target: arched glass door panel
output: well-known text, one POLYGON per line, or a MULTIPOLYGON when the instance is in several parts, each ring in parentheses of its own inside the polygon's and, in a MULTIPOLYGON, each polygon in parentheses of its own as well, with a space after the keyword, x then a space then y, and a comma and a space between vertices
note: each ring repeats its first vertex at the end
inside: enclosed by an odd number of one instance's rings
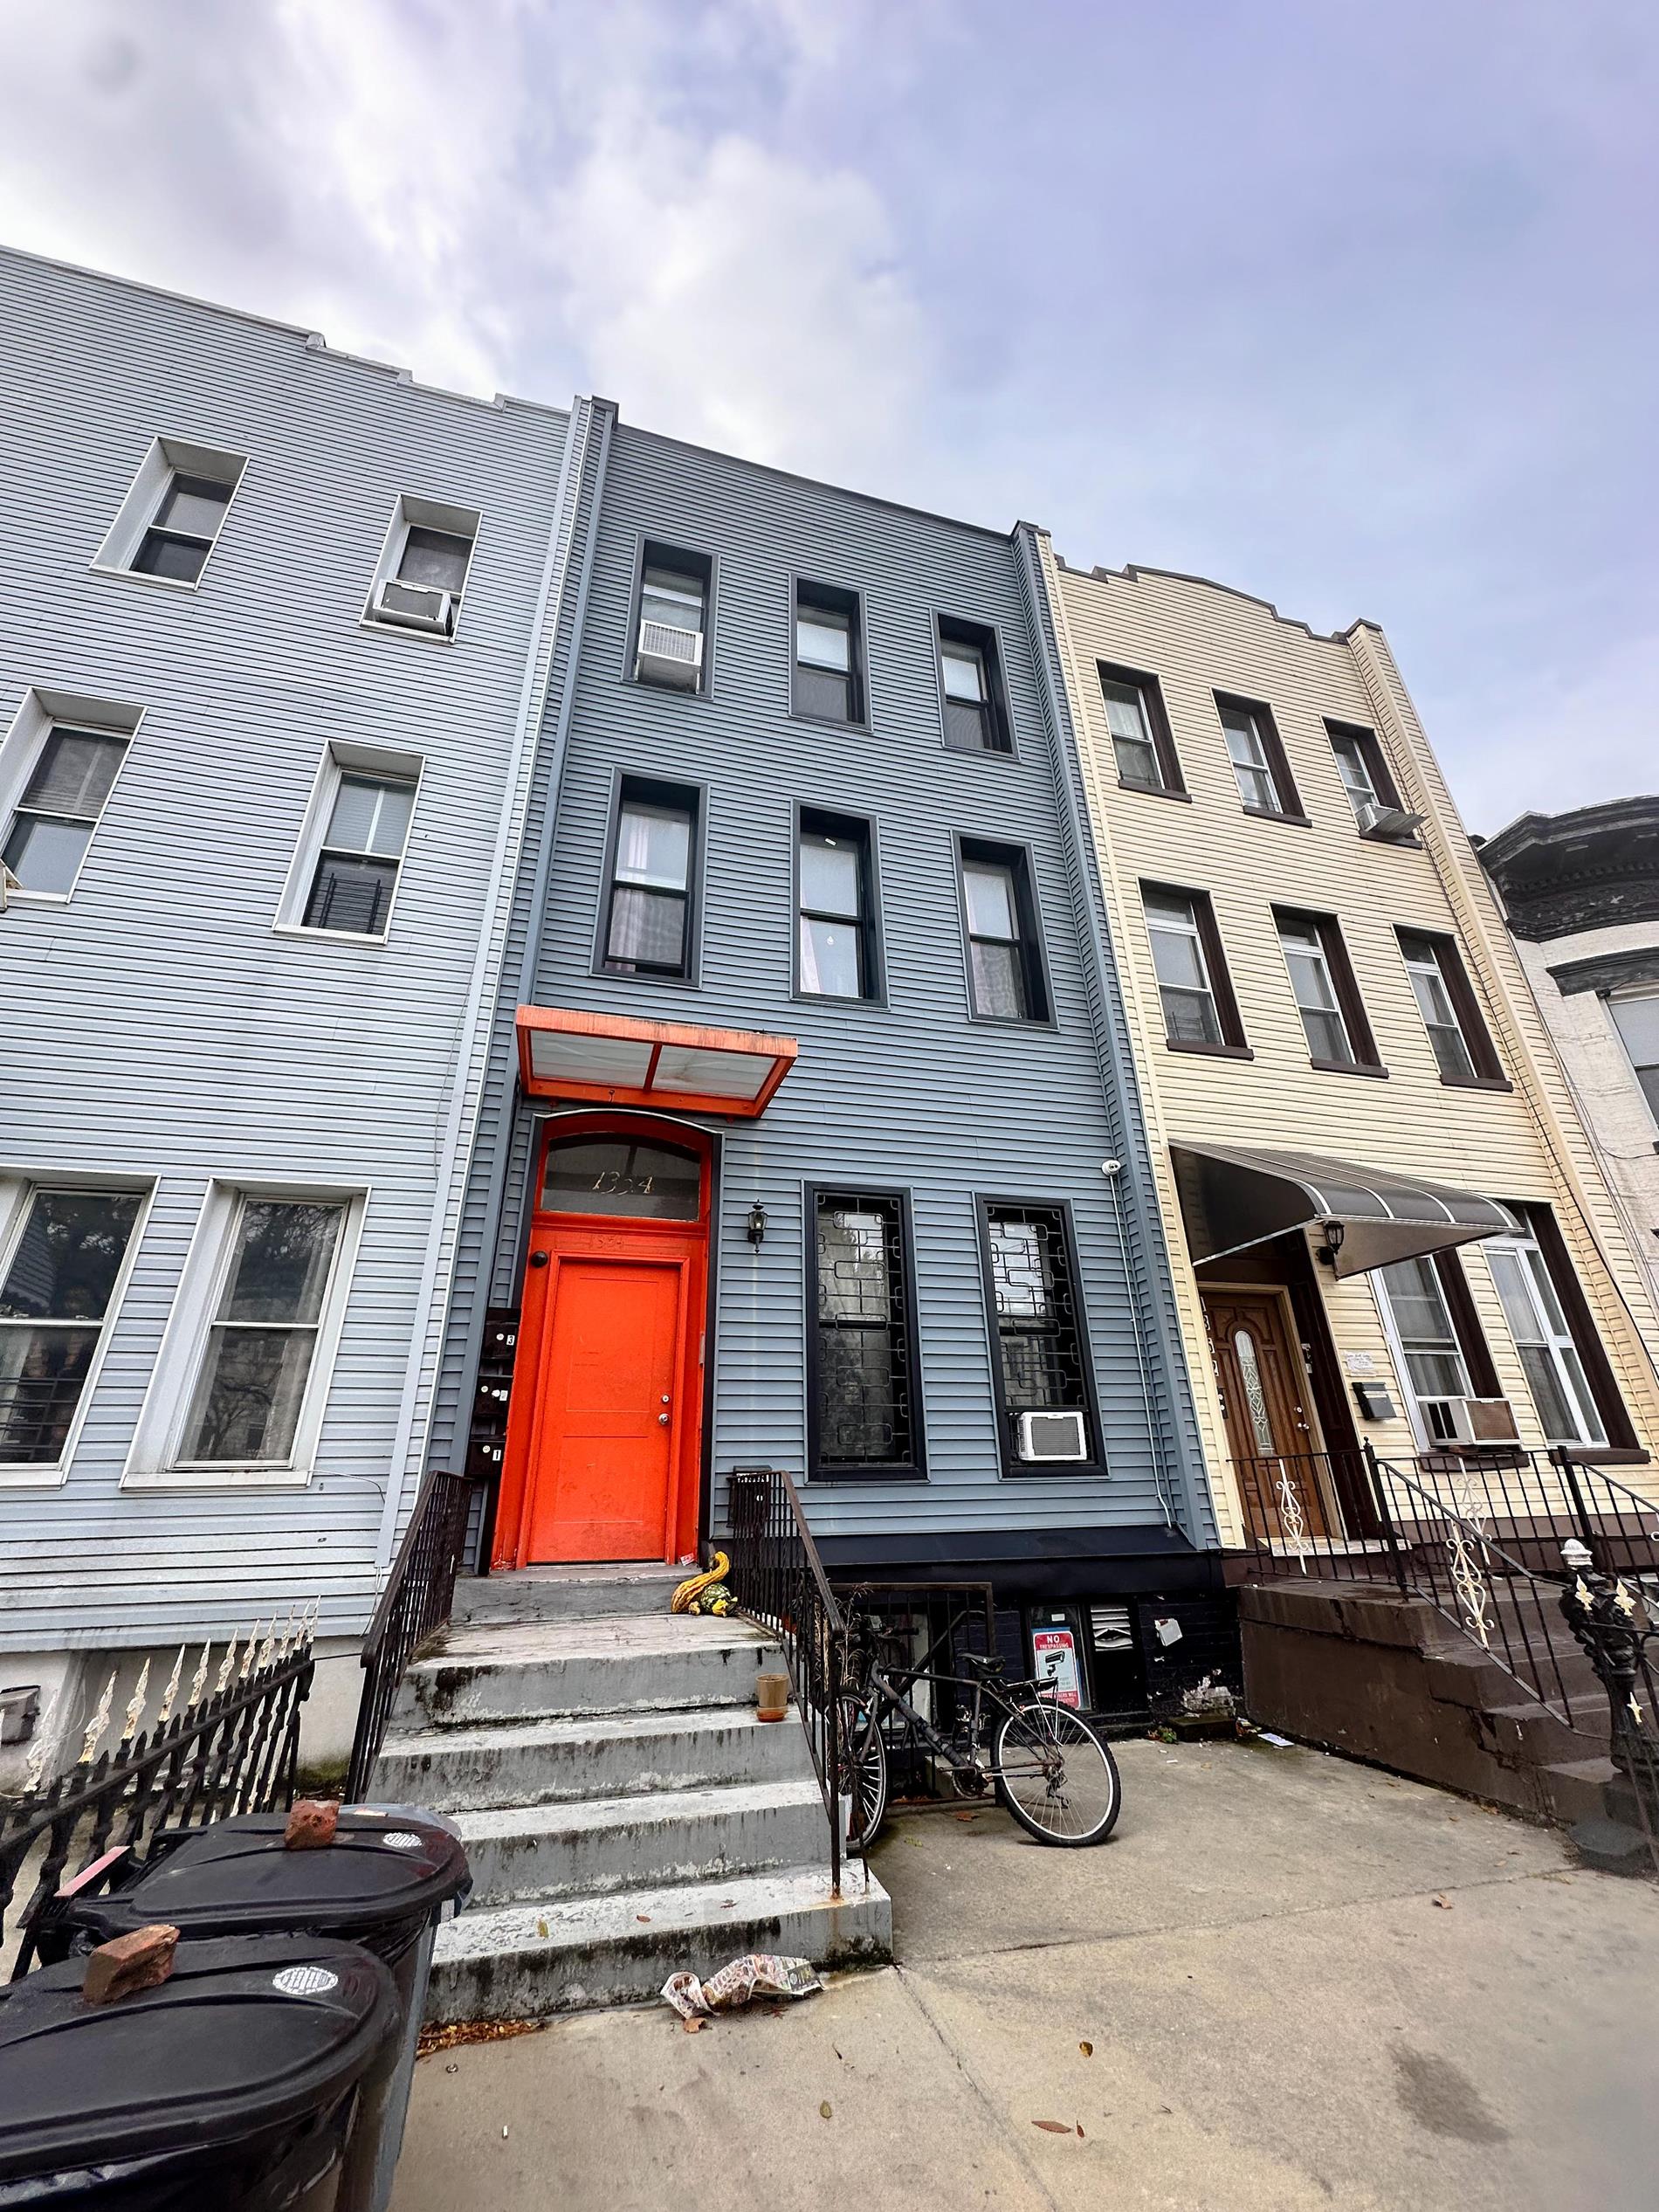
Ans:
POLYGON ((540 1203, 541 1211, 685 1221, 698 1220, 700 1211, 701 1162, 695 1153, 671 1145, 625 1137, 586 1136, 553 1143, 547 1153, 540 1203))

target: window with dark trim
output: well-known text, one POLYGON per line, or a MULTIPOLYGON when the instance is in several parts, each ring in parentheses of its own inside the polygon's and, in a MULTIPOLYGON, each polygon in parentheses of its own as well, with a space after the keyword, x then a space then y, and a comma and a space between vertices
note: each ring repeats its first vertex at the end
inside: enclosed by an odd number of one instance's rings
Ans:
POLYGON ((1456 941, 1448 936, 1398 927, 1396 934, 1413 991, 1443 1082, 1452 1085, 1504 1082, 1503 1071, 1470 986, 1456 941))
POLYGON ((631 672, 642 683, 693 693, 706 689, 710 676, 709 617, 714 569, 710 556, 648 540, 642 546, 631 672))
POLYGON ((20 890, 54 898, 66 898, 72 889, 131 739, 127 734, 55 722, 50 724, 8 826, 0 862, 20 890))
POLYGON ((1371 728, 1346 724, 1326 718, 1325 724, 1339 775, 1353 812, 1357 826, 1362 835, 1409 839, 1413 832, 1402 823, 1390 832, 1386 825, 1387 816, 1405 811, 1379 739, 1371 728))
POLYGON ((1317 1068, 1383 1072, 1339 923, 1333 916, 1277 908, 1272 910, 1294 996, 1302 1022, 1311 1064, 1317 1068))
POLYGON ((1484 1239, 1482 1245, 1523 1366, 1540 1424, 1551 1443, 1632 1451, 1638 1440, 1558 1222, 1547 1204, 1506 1201, 1525 1228, 1523 1237, 1484 1239))
POLYGON ((871 826, 868 821, 802 806, 798 816, 796 989, 802 995, 859 999, 877 999, 882 993, 871 826))
POLYGON ((862 630, 858 594, 799 578, 795 586, 792 706, 796 715, 837 722, 861 723, 865 718, 862 630))
POLYGON ((1210 898, 1207 892, 1142 882, 1141 897, 1169 1045, 1181 1050, 1240 1052, 1246 1049, 1242 1021, 1234 995, 1210 898))
POLYGON ((967 950, 971 1009, 976 1019, 1039 1023, 1049 1019, 1050 1003, 1029 858, 1024 849, 962 837, 958 842, 963 916, 967 950))
POLYGON ((1008 1471, 1075 1471, 1100 1465, 1098 1420, 1068 1209, 1063 1206, 987 1199, 981 1202, 981 1258, 995 1348, 994 1375, 1003 1464, 1008 1471), (1082 1416, 1084 1460, 1040 1460, 1022 1451, 1022 1415, 1071 1412, 1082 1416))
POLYGON ((1158 678, 1100 661, 1098 669, 1120 785, 1130 788, 1184 796, 1185 789, 1158 678))
POLYGON ((1501 1396, 1497 1378, 1461 1264, 1454 1251, 1447 1250, 1397 1262, 1376 1271, 1379 1287, 1385 1299, 1403 1360, 1402 1384, 1415 1402, 1422 1443, 1431 1447, 1456 1442, 1457 1430, 1450 1403, 1458 1398, 1501 1396))
POLYGON ((937 617, 937 642, 946 742, 955 750, 1012 752, 1012 736, 995 633, 991 627, 942 615, 937 617))
POLYGON ((1605 997, 1607 1010, 1656 1123, 1659 1125, 1659 990, 1611 992, 1605 997))
POLYGON ((924 1462, 915 1365, 916 1324, 907 1205, 899 1194, 811 1188, 809 1191, 809 1471, 816 1478, 919 1475, 924 1462))
POLYGON ((619 782, 600 965, 608 972, 687 981, 692 975, 700 795, 696 789, 627 775, 619 782))
POLYGON ((1243 805, 1249 813, 1301 820, 1304 818, 1288 761, 1270 709, 1264 704, 1217 693, 1215 697, 1243 805))

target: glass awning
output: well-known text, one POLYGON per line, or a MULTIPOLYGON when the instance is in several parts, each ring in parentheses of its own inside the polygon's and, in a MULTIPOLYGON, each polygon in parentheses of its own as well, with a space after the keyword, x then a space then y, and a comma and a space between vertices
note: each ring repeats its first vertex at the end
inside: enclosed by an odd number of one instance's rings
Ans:
POLYGON ((1319 1154, 1208 1144, 1174 1144, 1171 1149, 1189 1248, 1195 1264, 1244 1250, 1294 1229, 1327 1222, 1339 1224, 1342 1238, 1334 1256, 1334 1273, 1348 1277, 1427 1252, 1521 1229, 1510 1209, 1493 1198, 1389 1171, 1378 1171, 1319 1154))
POLYGON ((792 1037, 632 1018, 575 1010, 520 1005, 516 1021, 522 1085, 529 1095, 754 1118, 762 1113, 797 1058, 798 1043, 792 1037))

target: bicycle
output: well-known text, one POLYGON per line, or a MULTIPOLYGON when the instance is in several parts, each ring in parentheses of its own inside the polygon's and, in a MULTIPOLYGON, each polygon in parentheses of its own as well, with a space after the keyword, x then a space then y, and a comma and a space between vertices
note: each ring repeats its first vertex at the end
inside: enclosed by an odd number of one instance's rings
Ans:
POLYGON ((840 1700, 839 1788, 850 1806, 848 1843, 854 1850, 865 1850, 879 1830, 887 1810, 888 1774, 884 1722, 890 1714, 903 1718, 912 1736, 949 1768, 959 1795, 981 1797, 988 1786, 1017 1823, 1042 1843, 1074 1848, 1103 1843, 1111 1833, 1121 1806, 1120 1780, 1112 1753, 1091 1725, 1030 1678, 1006 1680, 1001 1657, 961 1654, 962 1674, 904 1665, 902 1686, 882 1655, 882 1645, 901 1646, 902 1641, 857 1611, 856 1601, 847 1606, 840 1700), (951 1737, 941 1735, 906 1694, 922 1681, 965 1693, 951 1737))

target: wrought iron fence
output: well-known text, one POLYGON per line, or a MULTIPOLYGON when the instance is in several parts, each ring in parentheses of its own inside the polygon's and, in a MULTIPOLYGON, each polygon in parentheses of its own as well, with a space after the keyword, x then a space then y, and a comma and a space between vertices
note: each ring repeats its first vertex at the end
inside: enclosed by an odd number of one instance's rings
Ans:
POLYGON ((776 1637, 782 1650, 830 1820, 832 1889, 839 1894, 846 1817, 842 1798, 840 1712, 844 1623, 803 1514, 795 1485, 787 1472, 773 1468, 735 1469, 728 1478, 726 1546, 731 1562, 727 1585, 740 1612, 776 1637))
POLYGON ((313 1680, 315 1607, 282 1627, 257 1625, 244 1645, 234 1637, 221 1656, 211 1691, 207 1690, 214 1646, 204 1643, 180 1706, 186 1647, 181 1647, 150 1729, 141 1733, 151 1668, 147 1659, 127 1704, 117 1747, 100 1754, 98 1747, 109 1731, 117 1675, 113 1671, 85 1729, 79 1758, 66 1773, 44 1779, 51 1739, 43 1725, 21 1797, 0 1798, 0 1936, 19 1880, 32 1872, 31 1890, 18 1918, 22 1937, 11 1978, 19 1979, 33 1960, 37 1926, 54 1898, 98 1878, 126 1854, 144 1854, 160 1830, 200 1827, 216 1820, 293 1803, 301 1708, 313 1680))
POLYGON ((466 1477, 431 1471, 425 1477, 360 1653, 364 1679, 346 1784, 347 1802, 359 1802, 367 1795, 402 1675, 411 1657, 450 1617, 455 1584, 465 1548, 474 1484, 466 1477))

